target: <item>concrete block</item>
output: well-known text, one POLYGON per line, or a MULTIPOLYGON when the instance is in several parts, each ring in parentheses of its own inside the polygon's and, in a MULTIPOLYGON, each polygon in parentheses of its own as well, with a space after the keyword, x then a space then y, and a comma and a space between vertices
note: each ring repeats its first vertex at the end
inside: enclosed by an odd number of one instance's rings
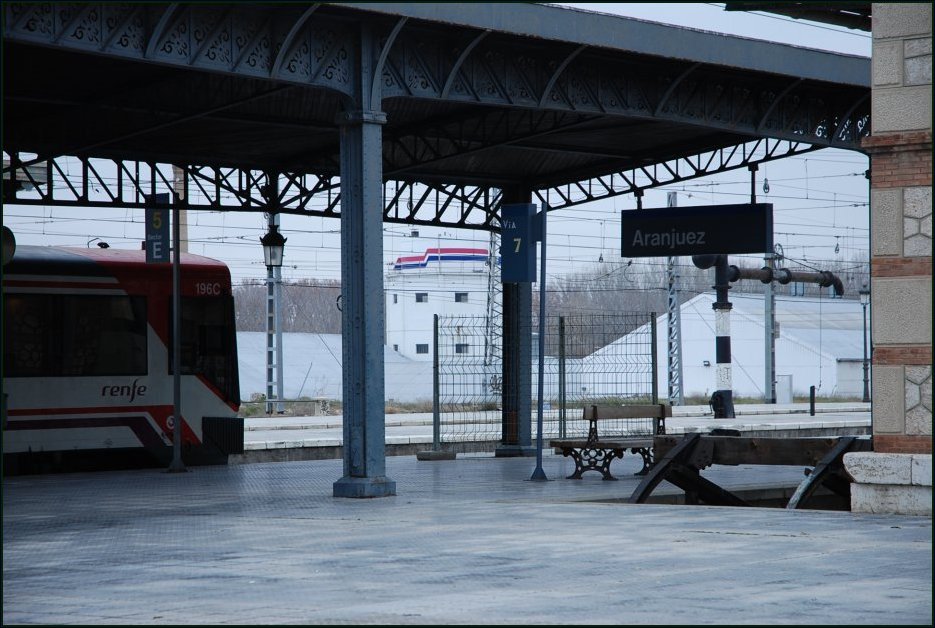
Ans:
POLYGON ((894 3, 873 3, 873 29, 872 33, 875 46, 880 39, 895 38, 906 38, 924 35, 931 35, 932 30, 932 6, 928 4, 894 3))
POLYGON ((907 410, 905 420, 905 433, 908 435, 932 435, 932 412, 930 408, 926 408, 921 404, 913 408, 907 410))
MULTIPOLYGON (((921 233, 907 237, 904 243, 904 255, 907 257, 924 257, 932 255, 932 238, 921 233)), ((928 219, 927 225, 930 227, 932 219, 928 219)), ((922 227, 920 225, 920 232, 922 227)))
POLYGON ((917 130, 926 130, 931 128, 932 114, 932 94, 931 85, 893 88, 884 88, 874 89, 871 96, 874 133, 880 133, 917 130))
POLYGON ((904 367, 875 365, 871 372, 874 398, 873 409, 873 425, 874 433, 887 434, 903 434, 905 425, 904 394, 905 379, 904 374, 904 367))
POLYGON ((911 187, 903 189, 904 234, 903 253, 906 257, 916 256, 932 256, 932 189, 928 187, 911 187))
POLYGON ((903 49, 902 42, 896 41, 878 43, 872 47, 872 74, 874 86, 889 86, 902 84, 902 73, 904 65, 902 53, 903 49))
POLYGON ((932 367, 927 365, 925 366, 906 366, 906 377, 907 381, 919 386, 923 385, 925 382, 930 380, 932 372, 932 367))
POLYGON ((855 482, 860 484, 911 485, 912 454, 879 453, 873 452, 853 452, 845 454, 844 459, 845 468, 855 482))
POLYGON ((851 484, 851 512, 881 514, 894 514, 928 516, 932 517, 932 491, 931 487, 905 485, 896 486, 851 484))
POLYGON ((903 211, 905 216, 916 218, 923 218, 932 214, 932 187, 908 187, 903 189, 903 211))
POLYGON ((922 85, 932 85, 932 59, 931 55, 912 58, 905 60, 904 64, 903 81, 906 86, 922 85))
POLYGON ((898 277, 896 278, 881 278, 872 280, 873 304, 874 310, 872 320, 874 345, 897 344, 930 344, 932 340, 932 277, 898 277))
POLYGON ((905 388, 905 407, 910 410, 921 403, 921 392, 918 385, 913 385, 911 382, 907 381, 905 388))
POLYGON ((932 455, 916 454, 912 455, 911 482, 914 485, 933 487, 933 479, 932 455))
POLYGON ((930 55, 932 52, 932 42, 931 38, 921 38, 917 39, 904 40, 904 58, 910 58, 925 55, 930 55))
POLYGON ((908 367, 911 368, 917 368, 926 370, 928 372, 927 376, 920 384, 920 389, 921 393, 920 395, 923 405, 931 410, 932 408, 933 393, 932 386, 932 369, 931 365, 926 367, 908 367))
POLYGON ((902 255, 903 236, 899 231, 902 222, 903 210, 903 195, 899 189, 871 189, 872 252, 873 256, 902 255))

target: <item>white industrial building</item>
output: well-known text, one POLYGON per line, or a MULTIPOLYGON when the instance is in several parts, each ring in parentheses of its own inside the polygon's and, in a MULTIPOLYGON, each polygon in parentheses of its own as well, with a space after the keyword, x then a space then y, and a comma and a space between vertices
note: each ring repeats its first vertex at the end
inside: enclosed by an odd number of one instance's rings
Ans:
MULTIPOLYGON (((490 257, 487 248, 440 247, 427 249, 423 254, 398 258, 392 268, 385 274, 386 345, 403 356, 414 360, 431 361, 434 352, 433 341, 433 319, 435 314, 446 317, 457 316, 484 318, 495 312, 499 318, 499 306, 491 311, 488 296, 491 292, 490 257)), ((455 349, 466 356, 483 355, 484 347, 478 346, 476 338, 457 344, 455 349)), ((499 272, 494 268, 495 275, 492 279, 499 288, 499 272)), ((494 289, 492 298, 499 299, 499 291, 494 289)))
MULTIPOLYGON (((490 310, 488 296, 491 283, 489 249, 449 246, 440 246, 416 255, 399 257, 385 275, 385 399, 403 402, 432 401, 433 318, 435 314, 445 317, 462 316, 482 320, 493 314, 499 329, 500 307, 490 310)), ((342 399, 342 347, 340 334, 283 333, 283 395, 287 400, 303 397, 334 399, 342 399)), ((237 332, 241 394, 244 401, 266 391, 265 370, 266 334, 262 332, 237 332)), ((466 360, 483 359, 485 350, 478 337, 472 335, 463 342, 454 342, 449 349, 461 353, 466 360)), ((499 274, 495 265, 493 299, 499 304, 499 274)))
MULTIPOLYGON (((490 383, 499 379, 499 361, 486 360, 484 343, 499 342, 500 311, 499 273, 491 277, 488 249, 438 246, 418 255, 398 258, 385 275, 386 346, 385 399, 408 402, 432 400, 433 317, 471 317, 463 341, 448 331, 441 352, 456 353, 466 381, 460 383, 465 396, 484 400, 498 392, 490 383), (486 320, 497 325, 489 334, 477 333, 486 320)), ((819 397, 860 397, 863 392, 863 310, 858 300, 812 296, 777 296, 775 306, 777 337, 775 344, 775 369, 778 403, 791 402, 791 396, 807 396, 812 385, 819 397)), ((284 397, 292 400, 301 396, 341 399, 341 336, 333 334, 283 333, 284 371, 284 397)), ((764 398, 766 354, 763 295, 731 294, 731 331, 732 387, 735 397, 764 398)), ((708 397, 716 388, 714 293, 703 293, 680 306, 682 350, 683 395, 708 397)), ((265 392, 265 332, 238 332, 242 398, 265 392)), ((601 383, 588 375, 602 359, 621 350, 614 346, 628 340, 624 337, 567 366, 570 390, 587 390, 590 395, 626 395, 611 376, 601 383)), ((667 397, 667 315, 657 317, 658 386, 661 398, 667 397)), ((555 356, 546 356, 547 373, 556 373, 555 356)), ((554 396, 555 382, 546 381, 547 395, 554 396)), ((648 329, 634 331, 644 343, 648 329)), ((533 365, 534 382, 538 366, 533 365)))
MULTIPOLYGON (((863 310, 858 300, 824 297, 780 296, 774 301, 777 336, 775 343, 775 369, 778 403, 787 402, 789 395, 808 395, 810 386, 815 386, 818 397, 846 396, 861 397, 863 392, 863 310)), ((734 396, 764 397, 766 353, 764 303, 763 295, 732 295, 730 318, 732 385, 734 396)), ((716 389, 715 328, 713 304, 715 297, 713 293, 703 293, 682 304, 680 308, 683 381, 683 395, 709 395, 716 389)), ((667 315, 657 317, 657 350, 659 358, 658 378, 660 394, 664 396, 667 390, 667 315)), ((870 324, 868 311, 867 329, 870 324)))
MULTIPOLYGON (((283 396, 290 400, 306 397, 339 400, 343 398, 342 379, 342 343, 340 334, 283 333, 283 396)), ((385 399, 405 402, 432 400, 432 363, 412 360, 385 346, 385 399)), ((237 332, 241 398, 247 402, 256 395, 264 395, 266 390, 266 332, 237 332)))

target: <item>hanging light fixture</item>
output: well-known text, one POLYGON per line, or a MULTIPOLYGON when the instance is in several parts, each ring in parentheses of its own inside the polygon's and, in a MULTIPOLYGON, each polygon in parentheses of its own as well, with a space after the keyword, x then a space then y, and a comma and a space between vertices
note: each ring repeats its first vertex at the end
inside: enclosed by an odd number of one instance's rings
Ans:
POLYGON ((283 262, 284 246, 287 239, 280 234, 276 225, 269 225, 269 230, 260 240, 263 247, 265 264, 268 267, 281 267, 283 262))

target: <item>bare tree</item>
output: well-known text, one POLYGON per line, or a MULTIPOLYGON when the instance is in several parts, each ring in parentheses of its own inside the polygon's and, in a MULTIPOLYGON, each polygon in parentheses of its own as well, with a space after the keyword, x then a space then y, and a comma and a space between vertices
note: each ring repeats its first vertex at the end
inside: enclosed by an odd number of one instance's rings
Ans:
MULTIPOLYGON (((341 325, 341 313, 337 306, 337 298, 340 293, 340 282, 332 280, 301 280, 297 282, 284 283, 282 287, 282 326, 284 332, 340 333, 341 325)), ((265 282, 257 281, 245 281, 234 289, 235 308, 238 331, 266 331, 267 289, 265 282)))

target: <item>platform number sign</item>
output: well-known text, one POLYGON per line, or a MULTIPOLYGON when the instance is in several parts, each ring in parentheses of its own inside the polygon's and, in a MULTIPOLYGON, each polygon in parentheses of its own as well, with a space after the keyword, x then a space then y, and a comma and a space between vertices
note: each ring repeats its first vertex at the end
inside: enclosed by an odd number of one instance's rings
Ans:
POLYGON ((501 281, 509 283, 528 282, 535 282, 536 238, 534 226, 537 208, 535 204, 510 204, 501 206, 501 281))
POLYGON ((147 203, 158 206, 146 208, 145 213, 146 224, 145 229, 145 239, 146 262, 151 263, 170 262, 170 247, 171 249, 169 229, 170 223, 169 194, 157 194, 147 197, 147 203))

